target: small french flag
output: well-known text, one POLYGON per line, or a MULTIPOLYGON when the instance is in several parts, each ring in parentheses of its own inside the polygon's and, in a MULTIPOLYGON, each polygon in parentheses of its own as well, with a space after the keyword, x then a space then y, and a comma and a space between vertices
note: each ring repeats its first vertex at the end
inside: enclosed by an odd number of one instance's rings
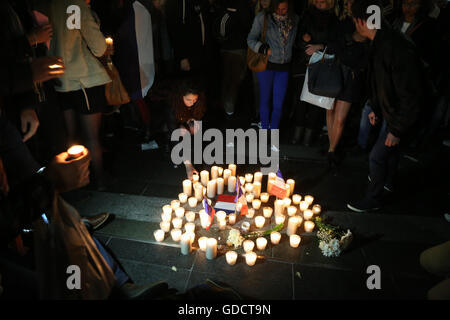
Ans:
POLYGON ((211 207, 207 201, 207 198, 204 198, 203 202, 203 206, 205 210, 205 211, 210 217, 210 223, 206 230, 210 230, 209 229, 213 222, 215 211, 215 209, 211 207))
POLYGON ((275 180, 273 181, 272 186, 270 193, 278 198, 283 199, 285 198, 287 193, 286 184, 282 176, 280 169, 278 167, 278 169, 275 180))
POLYGON ((247 215, 248 211, 248 207, 246 198, 244 193, 243 188, 240 183, 240 179, 237 179, 236 184, 236 196, 235 200, 236 204, 239 203, 243 204, 242 205, 241 210, 241 215, 247 215))

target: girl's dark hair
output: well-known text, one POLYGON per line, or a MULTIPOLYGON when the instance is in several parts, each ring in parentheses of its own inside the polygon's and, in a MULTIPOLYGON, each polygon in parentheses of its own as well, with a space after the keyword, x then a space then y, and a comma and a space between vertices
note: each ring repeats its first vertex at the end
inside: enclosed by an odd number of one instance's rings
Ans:
POLYGON ((271 3, 268 9, 268 13, 273 14, 271 13, 275 13, 280 3, 288 3, 288 11, 287 16, 288 14, 289 19, 292 19, 294 15, 294 8, 292 0, 271 0, 271 3))
POLYGON ((206 100, 204 91, 201 85, 197 82, 193 80, 189 79, 190 80, 184 80, 179 84, 177 89, 171 96, 171 104, 173 108, 175 113, 175 117, 177 122, 182 123, 186 122, 192 118, 197 120, 202 119, 204 114, 206 110, 206 100), (190 94, 198 95, 198 100, 193 106, 189 108, 184 104, 183 97, 190 94))

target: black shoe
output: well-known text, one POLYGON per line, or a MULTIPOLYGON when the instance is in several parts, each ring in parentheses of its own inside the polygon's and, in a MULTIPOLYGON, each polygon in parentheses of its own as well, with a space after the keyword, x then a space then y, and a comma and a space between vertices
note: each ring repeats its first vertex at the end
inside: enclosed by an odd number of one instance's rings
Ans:
POLYGON ((111 216, 109 213, 102 213, 95 216, 89 217, 83 217, 82 220, 84 223, 89 225, 93 230, 97 230, 107 222, 111 216))
POLYGON ((350 203, 347 204, 348 209, 352 210, 353 211, 361 213, 366 212, 375 211, 380 209, 380 206, 378 202, 365 198, 362 199, 362 200, 350 203))
MULTIPOLYGON (((393 185, 390 183, 388 183, 384 185, 384 190, 388 192, 393 193, 394 191, 393 185)), ((368 181, 371 182, 371 178, 369 174, 368 177, 368 181)))
POLYGON ((305 129, 306 128, 302 127, 296 126, 294 130, 293 137, 291 141, 291 143, 295 145, 296 144, 300 142, 303 137, 303 136, 305 129))
POLYGON ((335 152, 330 152, 330 150, 327 154, 328 167, 329 166, 331 168, 335 168, 337 167, 339 162, 338 159, 338 158, 335 152))
POLYGON ((306 129, 305 130, 303 140, 303 145, 308 147, 311 146, 313 138, 313 130, 308 128, 306 129))

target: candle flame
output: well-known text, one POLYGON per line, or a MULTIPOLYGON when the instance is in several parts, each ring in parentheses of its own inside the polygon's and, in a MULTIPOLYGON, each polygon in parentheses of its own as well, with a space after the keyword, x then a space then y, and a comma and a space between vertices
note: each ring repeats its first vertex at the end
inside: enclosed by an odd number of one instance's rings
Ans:
POLYGON ((77 155, 78 155, 84 152, 85 148, 84 146, 80 145, 75 145, 71 147, 67 150, 68 154, 72 156, 77 155))

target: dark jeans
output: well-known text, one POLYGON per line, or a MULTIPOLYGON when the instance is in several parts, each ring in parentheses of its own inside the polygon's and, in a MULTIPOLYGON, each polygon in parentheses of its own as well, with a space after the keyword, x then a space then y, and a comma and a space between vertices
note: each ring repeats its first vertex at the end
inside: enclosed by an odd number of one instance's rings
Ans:
POLYGON ((235 110, 235 106, 240 86, 245 75, 247 69, 246 60, 246 50, 232 50, 228 51, 221 51, 222 71, 222 101, 225 111, 229 114, 233 114, 235 110))

